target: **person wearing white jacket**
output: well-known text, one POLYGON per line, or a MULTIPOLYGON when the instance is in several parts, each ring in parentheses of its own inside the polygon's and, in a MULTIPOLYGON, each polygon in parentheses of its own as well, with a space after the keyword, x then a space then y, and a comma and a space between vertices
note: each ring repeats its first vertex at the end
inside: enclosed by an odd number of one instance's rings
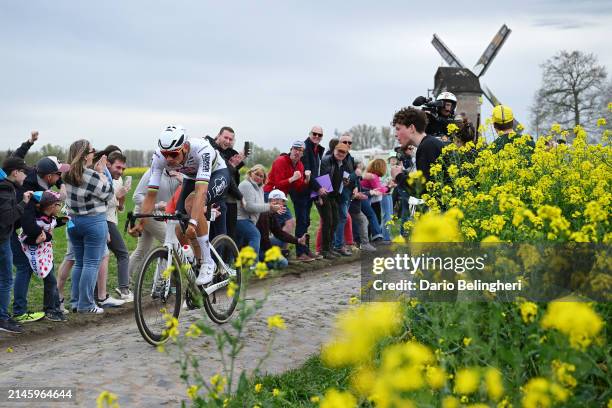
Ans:
POLYGON ((284 208, 276 204, 272 204, 264 202, 264 197, 263 186, 266 180, 266 173, 265 169, 262 165, 257 164, 248 171, 245 180, 240 183, 238 187, 243 196, 243 200, 238 209, 236 229, 236 235, 239 241, 237 244, 241 247, 248 245, 254 249, 256 254, 259 254, 261 234, 256 225, 260 214, 270 211, 278 213, 284 208))

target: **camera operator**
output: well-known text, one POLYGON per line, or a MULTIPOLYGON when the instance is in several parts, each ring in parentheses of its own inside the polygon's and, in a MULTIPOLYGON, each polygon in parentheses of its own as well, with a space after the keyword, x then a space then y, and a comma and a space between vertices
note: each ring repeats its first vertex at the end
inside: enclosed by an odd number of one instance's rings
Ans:
POLYGON ((435 101, 428 100, 427 98, 421 96, 416 98, 412 105, 416 106, 420 106, 423 111, 427 114, 428 124, 425 133, 439 138, 446 137, 447 135, 447 128, 449 124, 454 123, 455 115, 455 110, 457 103, 457 98, 452 92, 440 92, 435 101))

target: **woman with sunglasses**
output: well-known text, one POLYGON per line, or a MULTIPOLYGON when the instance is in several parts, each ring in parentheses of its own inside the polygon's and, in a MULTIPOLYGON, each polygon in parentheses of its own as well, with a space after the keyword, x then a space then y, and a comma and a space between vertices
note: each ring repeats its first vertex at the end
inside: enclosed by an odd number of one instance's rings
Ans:
POLYGON ((106 156, 102 156, 97 163, 93 164, 95 151, 87 140, 81 139, 73 143, 69 148, 68 159, 70 170, 62 176, 66 184, 67 197, 66 204, 71 220, 67 225, 69 238, 73 246, 75 257, 75 263, 72 272, 72 279, 71 302, 73 310, 83 313, 101 314, 105 311, 96 305, 94 298, 94 289, 100 264, 104 254, 107 242, 108 230, 106 219, 107 203, 114 194, 111 176, 106 165, 106 156))
MULTIPOLYGON (((149 214, 154 208, 162 174, 164 170, 174 170, 183 174, 183 181, 181 195, 177 203, 176 212, 187 214, 185 203, 186 198, 195 190, 195 199, 191 210, 189 223, 186 233, 187 238, 196 239, 200 248, 200 270, 196 281, 196 285, 205 285, 211 282, 216 265, 210 254, 209 237, 207 220, 211 205, 224 199, 230 182, 230 175, 224 160, 208 141, 202 138, 188 138, 185 129, 180 126, 169 125, 161 134, 158 140, 158 148, 153 157, 147 193, 141 208, 141 213, 149 214), (209 211, 205 211, 208 205, 209 211)), ((142 232, 148 219, 142 217, 134 228, 130 229, 130 234, 137 237, 142 232)))

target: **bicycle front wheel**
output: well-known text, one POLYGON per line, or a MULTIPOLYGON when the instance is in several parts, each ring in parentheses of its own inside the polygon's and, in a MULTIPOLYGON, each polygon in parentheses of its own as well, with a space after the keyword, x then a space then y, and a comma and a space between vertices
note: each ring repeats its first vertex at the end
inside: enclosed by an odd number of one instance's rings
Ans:
POLYGON ((161 247, 153 250, 147 257, 136 281, 134 296, 134 307, 136 323, 141 334, 146 341, 153 345, 159 345, 164 343, 168 340, 168 336, 164 331, 166 327, 166 321, 164 317, 166 313, 178 318, 180 311, 182 299, 180 272, 176 266, 170 275, 170 280, 163 278, 163 273, 173 263, 168 264, 168 248, 161 247))
MULTIPOLYGON (((235 266, 239 252, 237 247, 233 240, 227 235, 219 235, 212 240, 211 245, 219 255, 221 259, 214 259, 217 266, 210 286, 226 281, 235 288, 232 296, 228 296, 228 286, 223 286, 207 296, 205 294, 204 305, 205 309, 210 319, 219 324, 227 322, 231 317, 236 307, 239 300, 242 280, 241 269, 235 266)), ((214 254, 212 258, 217 258, 214 254)))

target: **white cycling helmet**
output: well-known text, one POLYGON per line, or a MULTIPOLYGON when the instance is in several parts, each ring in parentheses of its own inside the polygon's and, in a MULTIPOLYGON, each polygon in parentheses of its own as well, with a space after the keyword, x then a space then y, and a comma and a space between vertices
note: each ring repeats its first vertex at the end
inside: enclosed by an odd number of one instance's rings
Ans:
POLYGON ((182 126, 178 125, 169 125, 160 135, 158 141, 158 145, 161 150, 167 151, 171 151, 180 149, 183 145, 187 138, 186 131, 182 126))
POLYGON ((437 101, 446 100, 450 101, 456 104, 457 103, 457 99, 455 95, 453 93, 444 91, 446 92, 441 92, 437 97, 436 99, 437 101))

